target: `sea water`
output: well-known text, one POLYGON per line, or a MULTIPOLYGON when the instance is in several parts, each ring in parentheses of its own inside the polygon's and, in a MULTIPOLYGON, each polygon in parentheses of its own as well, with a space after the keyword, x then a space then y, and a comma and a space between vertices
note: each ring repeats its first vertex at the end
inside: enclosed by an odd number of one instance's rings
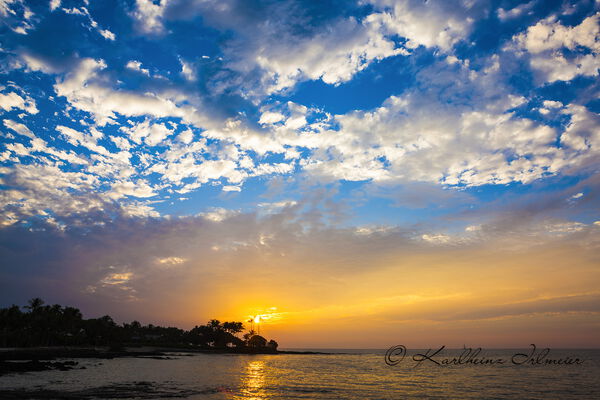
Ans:
POLYGON ((202 354, 168 353, 169 359, 140 358, 92 359, 77 359, 79 369, 67 371, 45 371, 0 376, 0 391, 10 398, 34 398, 44 391, 67 394, 73 398, 159 398, 180 397, 194 399, 450 399, 600 399, 600 350, 552 350, 546 358, 555 359, 579 358, 582 362, 578 364, 535 363, 528 362, 518 365, 510 361, 517 353, 527 354, 530 350, 486 350, 477 355, 483 359, 503 359, 505 363, 484 364, 464 363, 440 363, 445 359, 451 361, 458 358, 465 351, 445 349, 432 358, 441 365, 429 360, 415 362, 415 355, 432 354, 426 350, 410 350, 400 362, 393 366, 385 362, 384 350, 334 350, 338 354, 288 354, 266 355, 202 354))

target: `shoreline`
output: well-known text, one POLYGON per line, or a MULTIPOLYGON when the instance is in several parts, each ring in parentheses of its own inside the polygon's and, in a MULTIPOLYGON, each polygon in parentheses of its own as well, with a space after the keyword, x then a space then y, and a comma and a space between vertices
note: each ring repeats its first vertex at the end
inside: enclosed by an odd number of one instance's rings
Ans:
POLYGON ((295 354, 302 355, 326 355, 331 353, 308 351, 279 351, 256 349, 201 349, 153 346, 125 348, 121 350, 112 350, 107 347, 45 347, 23 348, 0 348, 0 376, 7 374, 52 370, 67 371, 78 367, 78 363, 73 361, 55 361, 59 359, 109 359, 130 357, 166 360, 173 359, 172 353, 184 353, 177 356, 191 356, 195 354, 224 354, 257 355, 295 354))

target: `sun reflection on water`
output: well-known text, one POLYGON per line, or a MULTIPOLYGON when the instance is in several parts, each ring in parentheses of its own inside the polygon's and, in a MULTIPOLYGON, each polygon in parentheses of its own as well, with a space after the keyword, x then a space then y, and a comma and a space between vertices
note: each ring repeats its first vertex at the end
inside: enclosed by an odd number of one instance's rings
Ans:
POLYGON ((252 360, 246 366, 242 378, 240 390, 240 396, 235 398, 253 400, 263 400, 268 398, 266 392, 266 381, 265 372, 266 366, 264 360, 252 360))

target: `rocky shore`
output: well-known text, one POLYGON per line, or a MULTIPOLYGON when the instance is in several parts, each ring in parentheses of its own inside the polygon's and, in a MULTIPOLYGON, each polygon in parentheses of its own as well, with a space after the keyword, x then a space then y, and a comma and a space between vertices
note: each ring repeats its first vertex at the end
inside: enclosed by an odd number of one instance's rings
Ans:
POLYGON ((64 359, 110 359, 120 357, 130 357, 160 359, 168 360, 172 358, 166 353, 177 353, 177 356, 190 356, 196 353, 211 354, 328 354, 311 351, 278 351, 255 349, 208 349, 154 348, 133 348, 118 350, 112 350, 108 348, 48 347, 42 348, 24 348, 0 349, 0 375, 18 373, 52 370, 66 371, 79 367, 76 361, 64 361, 64 359))

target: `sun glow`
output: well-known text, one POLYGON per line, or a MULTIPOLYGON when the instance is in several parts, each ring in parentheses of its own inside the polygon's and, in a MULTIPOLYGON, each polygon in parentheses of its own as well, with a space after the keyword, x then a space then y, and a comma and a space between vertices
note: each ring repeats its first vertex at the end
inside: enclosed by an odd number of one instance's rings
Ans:
POLYGON ((247 322, 254 324, 263 324, 267 322, 271 322, 282 319, 282 313, 277 311, 277 307, 272 307, 266 310, 262 309, 263 310, 254 310, 257 312, 248 316, 247 322))

